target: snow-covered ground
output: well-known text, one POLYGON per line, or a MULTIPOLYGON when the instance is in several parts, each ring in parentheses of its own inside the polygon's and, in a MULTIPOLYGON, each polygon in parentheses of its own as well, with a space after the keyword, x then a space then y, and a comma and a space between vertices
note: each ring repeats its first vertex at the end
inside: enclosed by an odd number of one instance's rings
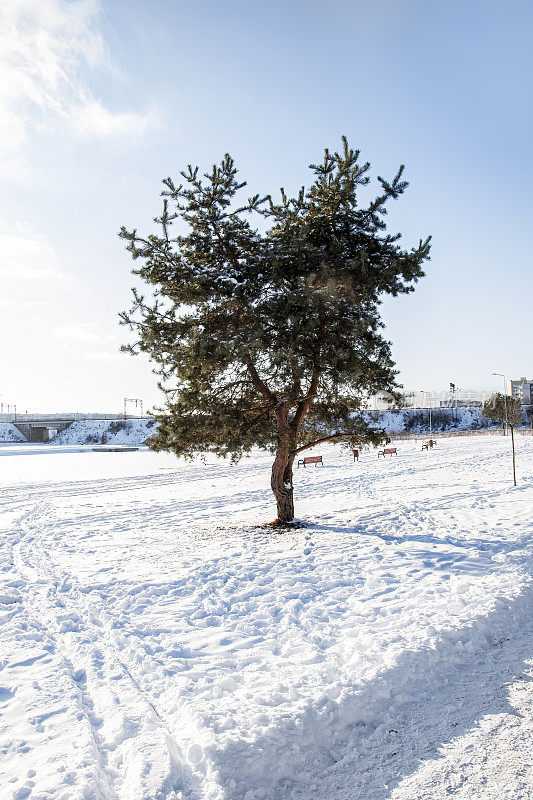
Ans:
POLYGON ((365 452, 358 464, 338 448, 320 448, 326 465, 296 471, 297 512, 309 527, 281 533, 258 525, 275 515, 268 485, 270 457, 261 453, 234 466, 221 461, 184 463, 167 454, 94 452, 88 447, 16 444, 0 446, 0 728, 0 800, 267 800, 444 800, 524 800, 533 798, 533 644, 532 597, 533 437, 517 436, 518 488, 512 486, 509 438, 480 436, 440 440, 432 452, 420 451, 421 442, 398 442, 398 456, 378 460, 375 451, 365 452))

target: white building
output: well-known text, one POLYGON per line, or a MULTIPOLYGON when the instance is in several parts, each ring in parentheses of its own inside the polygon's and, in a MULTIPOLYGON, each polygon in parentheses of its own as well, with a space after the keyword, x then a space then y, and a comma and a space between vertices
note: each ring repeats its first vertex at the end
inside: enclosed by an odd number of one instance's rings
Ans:
POLYGON ((523 404, 533 404, 533 380, 529 380, 522 376, 520 379, 514 380, 509 380, 507 386, 507 394, 518 400, 523 404))

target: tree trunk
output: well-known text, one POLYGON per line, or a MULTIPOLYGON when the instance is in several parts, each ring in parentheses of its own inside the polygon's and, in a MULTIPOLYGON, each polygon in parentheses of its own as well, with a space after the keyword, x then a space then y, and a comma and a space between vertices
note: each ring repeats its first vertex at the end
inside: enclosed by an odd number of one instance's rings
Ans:
POLYGON ((294 518, 294 511, 292 474, 294 458, 289 442, 283 441, 278 447, 272 468, 271 479, 271 487, 275 497, 277 505, 277 522, 282 523, 291 522, 294 518))

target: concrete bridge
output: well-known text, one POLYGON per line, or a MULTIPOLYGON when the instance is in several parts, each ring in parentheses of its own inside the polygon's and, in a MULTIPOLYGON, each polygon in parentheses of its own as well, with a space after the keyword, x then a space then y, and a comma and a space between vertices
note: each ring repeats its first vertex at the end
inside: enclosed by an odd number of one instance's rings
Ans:
POLYGON ((10 413, 8 414, 0 414, 0 422, 11 423, 15 426, 28 442, 48 442, 53 436, 69 427, 74 421, 91 420, 119 420, 138 418, 134 415, 114 414, 80 413, 25 414, 10 413))

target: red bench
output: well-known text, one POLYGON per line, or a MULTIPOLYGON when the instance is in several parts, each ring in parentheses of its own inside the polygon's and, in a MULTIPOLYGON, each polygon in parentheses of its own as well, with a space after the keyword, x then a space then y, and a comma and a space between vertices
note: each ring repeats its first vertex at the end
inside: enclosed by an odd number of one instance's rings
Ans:
POLYGON ((353 451, 353 455, 354 461, 359 460, 359 451, 358 449, 354 449, 353 451))
POLYGON ((317 467, 318 463, 323 464, 322 456, 310 456, 298 460, 297 467, 299 467, 302 463, 304 467, 308 464, 314 463, 317 467))
POLYGON ((381 451, 378 451, 378 459, 381 454, 384 458, 386 454, 390 455, 395 454, 397 455, 397 448, 393 447, 395 448, 385 448, 381 451))

